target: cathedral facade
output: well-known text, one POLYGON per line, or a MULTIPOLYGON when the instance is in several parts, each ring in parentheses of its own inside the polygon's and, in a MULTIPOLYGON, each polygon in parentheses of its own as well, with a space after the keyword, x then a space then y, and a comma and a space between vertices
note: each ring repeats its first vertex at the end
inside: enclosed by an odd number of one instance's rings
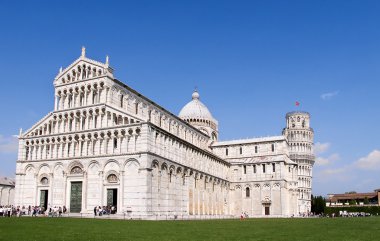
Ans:
POLYGON ((16 169, 15 206, 41 206, 45 207, 64 206, 72 213, 92 213, 95 206, 112 206, 116 208, 116 213, 147 218, 162 216, 239 216, 242 212, 252 216, 295 216, 310 212, 312 169, 314 163, 313 146, 313 131, 310 127, 310 115, 306 112, 291 112, 286 115, 286 126, 280 136, 227 141, 219 141, 218 122, 200 99, 199 93, 195 91, 190 102, 183 107, 178 116, 170 112, 115 78, 108 59, 103 63, 87 58, 83 48, 81 56, 68 67, 60 70, 54 81, 55 93, 55 108, 28 130, 19 134, 19 152, 16 169))

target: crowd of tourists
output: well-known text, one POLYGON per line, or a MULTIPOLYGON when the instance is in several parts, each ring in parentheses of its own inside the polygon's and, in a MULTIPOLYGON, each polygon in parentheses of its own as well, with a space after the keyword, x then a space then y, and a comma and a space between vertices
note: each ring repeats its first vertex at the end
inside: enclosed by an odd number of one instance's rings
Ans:
POLYGON ((40 216, 59 217, 66 213, 67 212, 67 208, 65 206, 61 207, 56 206, 54 207, 49 207, 46 211, 44 207, 36 206, 32 206, 24 207, 26 206, 19 207, 21 206, 6 205, 8 206, 0 206, 0 217, 11 217, 30 216, 35 217, 40 216))
POLYGON ((94 215, 96 216, 100 216, 112 214, 115 214, 116 212, 117 211, 115 206, 95 206, 94 209, 94 215))

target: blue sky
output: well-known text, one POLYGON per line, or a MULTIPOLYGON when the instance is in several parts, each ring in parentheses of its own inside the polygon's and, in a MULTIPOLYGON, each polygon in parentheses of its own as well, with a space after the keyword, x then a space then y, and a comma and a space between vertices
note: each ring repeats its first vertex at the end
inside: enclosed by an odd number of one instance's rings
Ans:
POLYGON ((36 1, 30 2, 0 1, 0 82, 0 108, 2 112, 0 120, 0 175, 14 176, 17 147, 17 140, 12 136, 18 134, 19 128, 27 129, 53 109, 53 80, 61 66, 66 67, 80 55, 81 46, 86 46, 88 57, 102 61, 109 55, 116 77, 161 105, 176 114, 190 100, 193 89, 197 86, 202 99, 219 122, 221 140, 274 135, 279 135, 285 125, 285 113, 297 109, 306 111, 311 112, 318 158, 314 170, 313 193, 324 195, 328 193, 351 191, 369 191, 380 187, 380 127, 379 95, 380 85, 380 1, 340 1, 98 1, 36 1), (296 108, 295 101, 299 101, 301 106, 296 108))

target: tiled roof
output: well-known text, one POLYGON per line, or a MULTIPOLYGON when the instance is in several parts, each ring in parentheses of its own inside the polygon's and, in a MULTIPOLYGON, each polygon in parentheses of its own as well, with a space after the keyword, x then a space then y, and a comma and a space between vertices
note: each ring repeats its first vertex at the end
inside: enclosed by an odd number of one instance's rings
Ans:
POLYGON ((363 199, 367 197, 368 199, 375 198, 377 197, 378 193, 376 192, 372 192, 370 193, 361 193, 343 194, 329 194, 330 198, 332 201, 343 200, 348 200, 363 199))

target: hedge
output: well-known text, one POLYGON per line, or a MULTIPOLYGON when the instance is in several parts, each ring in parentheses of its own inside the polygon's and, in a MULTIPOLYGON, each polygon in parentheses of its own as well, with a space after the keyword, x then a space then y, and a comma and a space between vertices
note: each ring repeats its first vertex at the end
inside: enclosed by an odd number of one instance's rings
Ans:
POLYGON ((332 215, 330 214, 335 213, 336 216, 339 215, 339 211, 356 212, 362 212, 369 213, 372 215, 379 215, 380 213, 380 206, 341 206, 337 207, 325 207, 325 214, 332 215))

